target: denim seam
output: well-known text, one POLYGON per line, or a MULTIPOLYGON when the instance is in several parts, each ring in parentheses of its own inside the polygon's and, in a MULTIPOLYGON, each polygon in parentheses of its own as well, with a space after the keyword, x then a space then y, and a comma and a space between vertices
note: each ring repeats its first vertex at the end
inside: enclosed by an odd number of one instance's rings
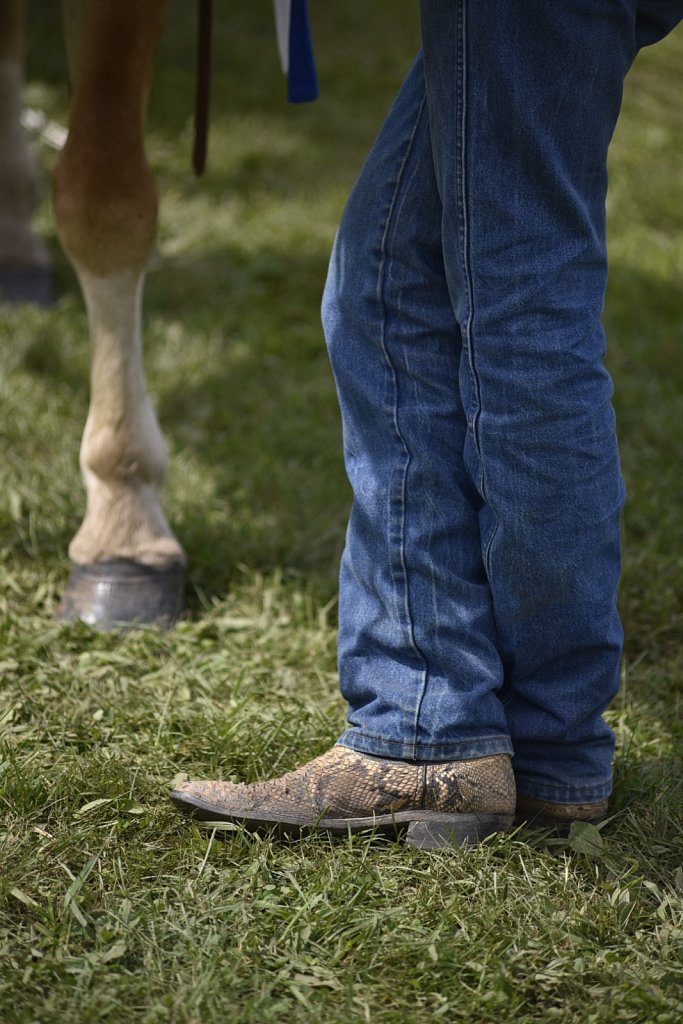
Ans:
POLYGON ((469 221, 467 205, 468 195, 466 184, 467 155, 466 138, 467 112, 467 15, 466 10, 467 0, 461 0, 459 7, 456 63, 458 94, 460 103, 459 136, 457 147, 459 162, 458 188, 459 218, 461 232, 461 257, 467 297, 467 314, 462 331, 464 346, 467 353, 469 373, 473 391, 473 406, 470 410, 467 420, 479 462, 479 474, 478 489, 484 498, 484 474, 478 430, 478 422, 481 409, 481 395, 472 342, 472 328, 474 312, 474 299, 469 247, 469 221))
MULTIPOLYGON (((384 300, 389 237, 392 226, 395 209, 409 158, 413 149, 416 134, 426 103, 426 96, 420 104, 415 121, 407 142, 406 151, 398 171, 381 242, 381 258, 378 268, 377 297, 381 307, 380 347, 389 371, 393 385, 393 423, 396 436, 402 448, 405 458, 399 494, 400 522, 395 538, 398 543, 400 566, 400 574, 391 569, 395 587, 399 577, 403 587, 403 607, 407 634, 410 646, 423 667, 422 681, 416 702, 413 729, 413 749, 416 748, 419 716, 428 681, 428 662, 416 641, 409 597, 408 576, 405 554, 406 493, 411 454, 399 426, 398 405, 398 384, 396 371, 389 354, 386 335, 387 307, 384 300)), ((394 491, 390 495, 391 521, 394 521, 394 491)), ((390 525, 389 534, 393 547, 394 531, 390 525)))

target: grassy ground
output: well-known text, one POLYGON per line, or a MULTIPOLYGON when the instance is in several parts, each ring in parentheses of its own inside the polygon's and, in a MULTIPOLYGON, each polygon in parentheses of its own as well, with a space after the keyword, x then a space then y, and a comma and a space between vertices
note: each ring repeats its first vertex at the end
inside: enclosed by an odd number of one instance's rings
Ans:
MULTIPOLYGON (((622 606, 627 632, 623 693, 608 714, 619 736, 613 819, 597 840, 551 848, 518 836, 499 838, 474 852, 431 855, 370 841, 284 843, 228 833, 224 843, 176 818, 164 799, 166 786, 179 771, 253 780, 291 767, 328 747, 344 723, 335 680, 335 578, 349 496, 341 465, 338 413, 317 318, 326 258, 344 197, 416 45, 414 5, 314 5, 323 98, 314 108, 292 109, 284 105, 267 4, 234 4, 219 28, 210 172, 201 186, 189 178, 189 83, 193 61, 190 5, 176 3, 152 100, 150 150, 164 197, 158 259, 147 288, 146 343, 150 384, 173 454, 167 507, 191 558, 190 618, 171 633, 141 632, 122 639, 50 624, 50 615, 67 574, 65 549, 83 510, 76 452, 87 406, 87 346, 83 311, 70 272, 56 252, 60 301, 53 312, 10 311, 0 325, 0 645, 0 1022, 205 1022, 457 1020, 470 1022, 613 1021, 674 1024, 683 1017, 683 785, 681 779, 683 605, 681 427, 683 420, 683 321, 682 33, 642 56, 632 74, 613 151, 610 207, 611 283, 606 313, 628 489, 622 606)), ((66 101, 52 11, 42 4, 32 23, 32 102, 62 120, 66 101)))

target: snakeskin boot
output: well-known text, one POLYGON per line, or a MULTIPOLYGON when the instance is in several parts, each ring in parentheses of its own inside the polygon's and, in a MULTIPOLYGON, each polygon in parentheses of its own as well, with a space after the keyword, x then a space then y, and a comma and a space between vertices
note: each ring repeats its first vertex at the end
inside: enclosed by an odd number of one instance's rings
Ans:
POLYGON ((429 849, 473 844, 485 836, 511 828, 515 806, 515 784, 509 756, 505 754, 444 763, 413 763, 369 756, 338 745, 302 767, 271 781, 249 784, 235 784, 218 781, 185 782, 169 794, 177 808, 195 818, 238 823, 249 830, 275 830, 292 836, 314 832, 338 835, 367 831, 402 837, 413 846, 429 849))

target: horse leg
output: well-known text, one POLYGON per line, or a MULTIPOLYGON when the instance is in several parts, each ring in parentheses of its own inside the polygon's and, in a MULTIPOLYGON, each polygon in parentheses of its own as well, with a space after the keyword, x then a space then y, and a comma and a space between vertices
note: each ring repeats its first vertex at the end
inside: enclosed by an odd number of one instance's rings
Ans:
POLYGON ((172 623, 182 611, 184 553, 163 515, 160 493, 167 467, 166 446, 146 389, 142 359, 141 304, 146 269, 156 232, 157 210, 155 182, 145 156, 143 134, 148 90, 156 48, 166 12, 167 0, 139 0, 134 5, 114 0, 69 0, 64 7, 73 92, 68 139, 57 164, 54 179, 54 206, 58 235, 80 281, 88 316, 92 350, 90 406, 81 447, 80 462, 87 493, 87 509, 83 523, 71 543, 72 574, 57 617, 84 620, 105 629, 119 623, 151 622, 172 623))
POLYGON ((13 302, 27 301, 45 306, 50 304, 51 294, 48 254, 43 242, 31 228, 31 217, 37 203, 37 179, 36 166, 20 123, 23 77, 23 0, 4 0, 0 5, 0 301, 13 302))

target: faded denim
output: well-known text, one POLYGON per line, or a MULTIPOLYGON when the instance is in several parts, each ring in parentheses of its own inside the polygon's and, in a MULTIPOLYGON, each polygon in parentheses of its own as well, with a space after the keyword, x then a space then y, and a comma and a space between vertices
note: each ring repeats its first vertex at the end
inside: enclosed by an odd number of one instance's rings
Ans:
POLYGON ((618 688, 622 632, 616 605, 620 561, 619 516, 624 497, 601 318, 606 281, 605 210, 607 148, 619 113, 623 79, 639 47, 664 35, 683 16, 682 2, 637 3, 631 0, 422 0, 422 48, 350 196, 335 243, 323 303, 323 321, 341 406, 346 467, 354 495, 340 575, 339 682, 350 709, 341 744, 371 754, 429 762, 511 752, 519 793, 557 802, 595 802, 610 794, 614 736, 601 715, 618 688))

